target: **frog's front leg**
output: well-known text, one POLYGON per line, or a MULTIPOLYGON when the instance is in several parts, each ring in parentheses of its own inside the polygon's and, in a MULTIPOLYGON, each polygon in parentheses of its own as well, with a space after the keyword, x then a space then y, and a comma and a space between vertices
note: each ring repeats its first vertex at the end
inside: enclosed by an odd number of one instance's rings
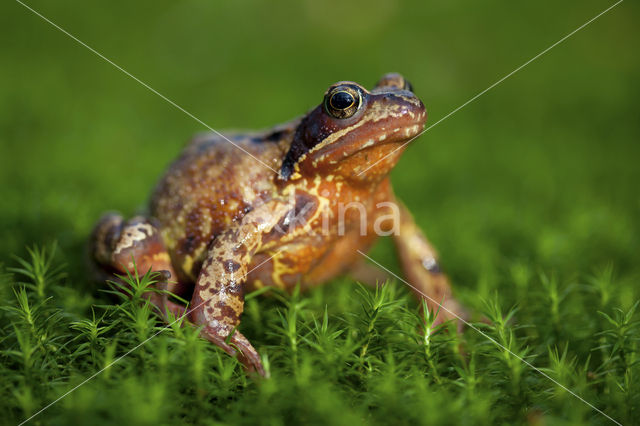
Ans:
POLYGON ((461 305, 453 298, 448 278, 442 271, 438 262, 438 255, 424 234, 416 224, 411 214, 403 204, 396 201, 400 212, 399 223, 399 233, 394 235, 394 239, 402 269, 416 296, 424 298, 432 311, 440 311, 436 320, 438 324, 444 320, 458 319, 467 320, 467 314, 461 305))
POLYGON ((263 237, 270 232, 281 232, 276 226, 290 209, 285 204, 273 201, 259 207, 245 215, 241 223, 218 235, 211 245, 198 277, 190 309, 190 320, 199 325, 203 325, 202 335, 231 355, 237 357, 249 371, 257 371, 261 376, 265 374, 259 355, 248 340, 237 330, 244 305, 245 284, 249 266, 254 255, 259 252, 263 244, 263 237))

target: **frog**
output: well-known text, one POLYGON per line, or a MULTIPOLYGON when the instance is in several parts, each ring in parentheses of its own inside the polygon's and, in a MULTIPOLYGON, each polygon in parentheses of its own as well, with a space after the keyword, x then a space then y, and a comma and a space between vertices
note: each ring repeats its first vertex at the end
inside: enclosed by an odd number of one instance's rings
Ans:
POLYGON ((239 360, 248 372, 266 375, 260 355, 239 329, 246 294, 269 286, 291 292, 294 288, 309 289, 345 274, 365 284, 377 285, 390 275, 362 258, 380 236, 392 236, 401 268, 408 284, 419 300, 424 300, 439 322, 451 320, 458 322, 467 315, 462 305, 453 297, 448 277, 441 269, 438 254, 407 208, 394 194, 389 176, 408 144, 423 131, 427 118, 425 105, 414 93, 412 85, 401 74, 391 73, 383 76, 371 90, 352 81, 339 81, 325 91, 321 103, 302 116, 263 131, 207 132, 193 137, 158 182, 150 198, 148 213, 126 220, 117 212, 106 213, 98 222, 91 235, 91 256, 97 270, 112 274, 140 271, 155 271, 164 277, 155 284, 163 291, 153 292, 149 299, 167 318, 186 318, 187 322, 201 328, 200 335, 239 360), (166 294, 178 296, 191 301, 186 305, 166 294))

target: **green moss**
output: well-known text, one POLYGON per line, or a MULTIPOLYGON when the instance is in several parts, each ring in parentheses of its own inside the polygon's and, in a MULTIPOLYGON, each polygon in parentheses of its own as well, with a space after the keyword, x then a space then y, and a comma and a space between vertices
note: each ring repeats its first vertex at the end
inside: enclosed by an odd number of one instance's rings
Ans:
POLYGON ((518 423, 542 415, 552 422, 603 423, 606 419, 575 397, 571 391, 623 423, 633 420, 640 399, 637 385, 640 326, 634 316, 638 302, 627 310, 604 306, 599 314, 592 310, 603 300, 601 290, 612 279, 611 270, 589 277, 582 286, 564 285, 541 274, 527 289, 533 294, 537 285, 544 289, 538 304, 523 304, 517 309, 505 309, 496 295, 477 306, 488 322, 478 322, 459 335, 452 324, 433 330, 429 314, 425 318, 405 290, 392 282, 375 290, 342 281, 316 290, 310 296, 275 293, 269 298, 249 297, 242 328, 259 349, 272 378, 249 380, 235 359, 198 337, 197 328, 163 325, 142 296, 154 281, 154 275, 128 276, 129 298, 120 295, 121 303, 99 305, 100 297, 89 315, 74 313, 77 298, 65 290, 74 285, 65 278, 52 250, 33 249, 29 260, 18 259, 11 279, 4 274, 4 284, 13 288, 13 295, 0 303, 2 331, 2 410, 18 421, 28 417, 58 398, 63 398, 33 420, 53 424, 84 422, 142 424, 169 423, 312 423, 323 424, 386 423, 391 419, 399 423, 464 423, 475 424, 518 423), (575 312, 590 313, 588 321, 574 321, 575 312), (531 369, 523 360, 540 370, 531 369))

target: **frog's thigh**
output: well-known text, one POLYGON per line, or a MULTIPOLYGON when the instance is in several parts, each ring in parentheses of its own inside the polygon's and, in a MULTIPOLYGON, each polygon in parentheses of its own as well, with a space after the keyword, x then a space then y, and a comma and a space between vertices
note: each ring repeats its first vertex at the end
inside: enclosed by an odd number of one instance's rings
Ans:
POLYGON ((460 305, 452 296, 451 290, 447 276, 442 272, 438 263, 438 255, 426 237, 415 223, 412 216, 405 206, 398 202, 398 206, 400 210, 400 220, 399 233, 393 236, 401 265, 408 282, 414 287, 412 289, 418 297, 424 297, 432 310, 437 310, 441 307, 440 314, 445 319, 466 318, 466 313, 460 305))

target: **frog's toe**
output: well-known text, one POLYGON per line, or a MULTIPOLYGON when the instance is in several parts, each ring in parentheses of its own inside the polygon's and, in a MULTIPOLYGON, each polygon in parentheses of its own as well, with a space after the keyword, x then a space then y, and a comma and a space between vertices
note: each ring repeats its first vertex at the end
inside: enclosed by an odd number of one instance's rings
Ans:
POLYGON ((265 375, 265 370, 259 354, 251 344, 246 337, 236 330, 232 331, 233 335, 229 338, 227 333, 222 331, 219 327, 205 326, 202 331, 202 336, 221 348, 231 356, 236 356, 238 360, 249 373, 256 373, 264 377, 265 375))
POLYGON ((255 350, 251 344, 243 335, 238 332, 237 331, 231 339, 230 343, 238 352, 238 359, 243 365, 248 372, 254 372, 265 378, 265 370, 260 357, 259 353, 255 350))

